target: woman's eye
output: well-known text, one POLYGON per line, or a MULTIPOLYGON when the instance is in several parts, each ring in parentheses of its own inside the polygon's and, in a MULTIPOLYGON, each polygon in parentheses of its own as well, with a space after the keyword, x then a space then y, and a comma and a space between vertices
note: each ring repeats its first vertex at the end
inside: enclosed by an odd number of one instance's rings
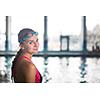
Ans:
POLYGON ((33 42, 34 41, 30 41, 29 44, 32 44, 33 42))
POLYGON ((36 41, 29 41, 29 44, 37 43, 38 42, 38 38, 36 41))

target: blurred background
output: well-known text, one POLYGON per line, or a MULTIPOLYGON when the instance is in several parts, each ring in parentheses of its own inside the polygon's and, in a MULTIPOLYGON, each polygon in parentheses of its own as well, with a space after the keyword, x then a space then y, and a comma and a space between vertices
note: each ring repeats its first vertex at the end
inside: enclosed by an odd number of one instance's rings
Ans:
POLYGON ((3 83, 11 83, 11 70, 12 60, 13 60, 16 53, 19 48, 18 37, 18 32, 23 28, 31 28, 39 32, 39 41, 40 45, 38 54, 33 55, 32 61, 34 62, 41 73, 43 77, 43 83, 99 83, 100 81, 100 58, 99 60, 100 54, 100 16, 63 16, 59 15, 61 16, 0 16, 0 82, 3 83))

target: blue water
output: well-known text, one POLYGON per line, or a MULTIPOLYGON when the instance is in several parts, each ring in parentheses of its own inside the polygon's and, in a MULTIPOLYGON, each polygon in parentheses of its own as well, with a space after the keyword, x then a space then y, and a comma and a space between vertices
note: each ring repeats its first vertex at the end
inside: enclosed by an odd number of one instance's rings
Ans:
MULTIPOLYGON (((94 58, 87 58, 84 60, 79 57, 71 58, 73 57, 68 58, 64 57, 63 58, 53 57, 49 57, 45 62, 44 58, 40 57, 34 57, 32 58, 33 64, 34 62, 41 73, 43 77, 43 83, 99 83, 100 81, 100 59, 94 58)), ((11 78, 10 80, 11 72, 11 63, 14 57, 13 57, 9 59, 5 59, 4 57, 0 57, 0 72, 2 75, 6 75, 1 78, 0 77, 0 82, 8 83, 10 82, 11 84, 11 78), (4 79, 5 77, 5 81, 4 79)))

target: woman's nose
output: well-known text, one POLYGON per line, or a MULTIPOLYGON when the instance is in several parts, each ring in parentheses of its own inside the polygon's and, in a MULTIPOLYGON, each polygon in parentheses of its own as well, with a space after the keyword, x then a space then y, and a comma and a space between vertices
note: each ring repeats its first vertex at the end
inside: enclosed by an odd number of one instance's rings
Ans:
POLYGON ((36 42, 34 42, 34 46, 37 47, 38 45, 38 43, 36 42))

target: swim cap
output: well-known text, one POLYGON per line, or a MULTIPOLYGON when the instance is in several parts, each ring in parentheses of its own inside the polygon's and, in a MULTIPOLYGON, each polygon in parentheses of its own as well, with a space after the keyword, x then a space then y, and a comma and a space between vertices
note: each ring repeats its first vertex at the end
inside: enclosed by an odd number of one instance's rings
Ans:
POLYGON ((38 35, 38 32, 35 32, 34 30, 27 28, 25 28, 21 30, 18 34, 18 41, 20 44, 27 40, 28 39, 32 36, 34 35, 38 35))

